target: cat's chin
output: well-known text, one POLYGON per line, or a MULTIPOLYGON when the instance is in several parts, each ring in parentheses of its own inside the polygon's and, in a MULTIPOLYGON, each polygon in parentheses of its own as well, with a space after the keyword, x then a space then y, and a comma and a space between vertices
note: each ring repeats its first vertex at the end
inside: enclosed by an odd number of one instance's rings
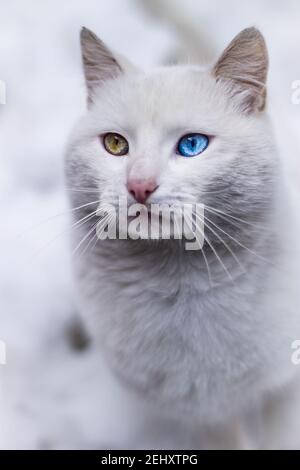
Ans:
POLYGON ((184 235, 182 231, 175 233, 176 229, 174 225, 173 221, 163 215, 156 217, 146 210, 135 216, 127 216, 127 224, 119 224, 118 231, 119 238, 126 238, 134 240, 150 240, 148 241, 170 240, 176 238, 184 238, 184 235))

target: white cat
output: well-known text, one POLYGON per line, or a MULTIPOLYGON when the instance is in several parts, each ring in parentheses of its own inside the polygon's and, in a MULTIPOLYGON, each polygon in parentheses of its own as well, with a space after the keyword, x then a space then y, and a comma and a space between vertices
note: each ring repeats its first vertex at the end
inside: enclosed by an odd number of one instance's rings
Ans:
POLYGON ((74 259, 80 310, 114 373, 125 383, 163 413, 207 430, 212 437, 201 446, 239 448, 270 445, 262 439, 254 444, 247 437, 248 420, 243 417, 268 403, 270 395, 274 401, 281 389, 291 382, 297 371, 291 360, 291 343, 300 337, 299 269, 296 256, 297 236, 271 128, 266 110, 266 83, 268 60, 265 40, 256 28, 245 29, 233 40, 212 68, 182 65, 158 68, 146 74, 108 49, 92 32, 84 28, 80 36, 88 95, 88 111, 73 130, 66 157, 66 172, 75 222, 79 227, 73 240, 74 246, 90 244, 74 259), (166 204, 201 203, 205 205, 205 244, 201 251, 187 251, 179 240, 107 240, 94 242, 98 203, 108 203, 117 207, 119 199, 127 196, 129 205, 135 202, 166 204))

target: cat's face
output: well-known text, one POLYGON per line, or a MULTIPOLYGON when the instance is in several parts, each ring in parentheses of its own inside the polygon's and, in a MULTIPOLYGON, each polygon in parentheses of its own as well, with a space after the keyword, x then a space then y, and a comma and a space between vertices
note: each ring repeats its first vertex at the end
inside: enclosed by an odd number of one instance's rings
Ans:
POLYGON ((246 30, 233 41, 212 70, 204 70, 195 66, 164 67, 147 74, 137 70, 122 59, 116 59, 92 33, 84 30, 82 34, 83 55, 89 95, 88 112, 74 131, 73 138, 74 159, 78 159, 77 176, 82 186, 98 187, 100 201, 118 206, 119 199, 126 197, 129 205, 137 201, 143 203, 177 204, 200 202, 236 215, 245 214, 254 219, 263 214, 271 197, 273 185, 274 149, 264 109, 267 58, 263 37, 255 30, 246 30))

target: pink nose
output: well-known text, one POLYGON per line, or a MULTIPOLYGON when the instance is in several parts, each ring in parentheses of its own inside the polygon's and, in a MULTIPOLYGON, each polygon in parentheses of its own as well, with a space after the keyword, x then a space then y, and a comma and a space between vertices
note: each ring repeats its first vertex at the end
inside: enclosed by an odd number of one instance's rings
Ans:
POLYGON ((138 203, 144 204, 150 195, 155 191, 158 186, 155 180, 151 178, 147 179, 133 179, 128 182, 127 185, 128 192, 135 198, 138 203))

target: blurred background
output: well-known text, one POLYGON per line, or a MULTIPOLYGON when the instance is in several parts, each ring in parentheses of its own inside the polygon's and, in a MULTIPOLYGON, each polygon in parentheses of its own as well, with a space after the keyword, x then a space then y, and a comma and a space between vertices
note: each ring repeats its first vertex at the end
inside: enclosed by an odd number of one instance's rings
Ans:
MULTIPOLYGON (((188 440, 187 432, 175 437, 168 428, 155 435, 144 424, 144 411, 120 390, 91 344, 82 350, 74 349, 68 338, 68 332, 76 311, 76 294, 73 290, 68 243, 68 208, 63 179, 63 156, 66 140, 74 122, 85 111, 85 92, 79 45, 79 31, 83 25, 91 29, 112 48, 126 55, 134 62, 146 68, 162 62, 181 46, 180 40, 190 41, 188 31, 172 26, 177 17, 191 18, 205 58, 210 59, 218 55, 236 33, 245 27, 254 25, 260 28, 266 38, 270 50, 269 103, 280 151, 286 156, 286 170, 296 186, 300 185, 299 158, 300 134, 300 105, 292 103, 292 83, 300 78, 300 3, 296 0, 253 0, 249 2, 234 0, 174 0, 167 16, 160 10, 165 1, 121 0, 42 0, 0 0, 0 79, 6 82, 6 105, 0 105, 0 192, 1 218, 0 247, 0 340, 5 341, 7 349, 7 365, 0 365, 0 448, 58 448, 183 447, 188 440)), ((190 60, 195 56, 191 42, 190 60)))

